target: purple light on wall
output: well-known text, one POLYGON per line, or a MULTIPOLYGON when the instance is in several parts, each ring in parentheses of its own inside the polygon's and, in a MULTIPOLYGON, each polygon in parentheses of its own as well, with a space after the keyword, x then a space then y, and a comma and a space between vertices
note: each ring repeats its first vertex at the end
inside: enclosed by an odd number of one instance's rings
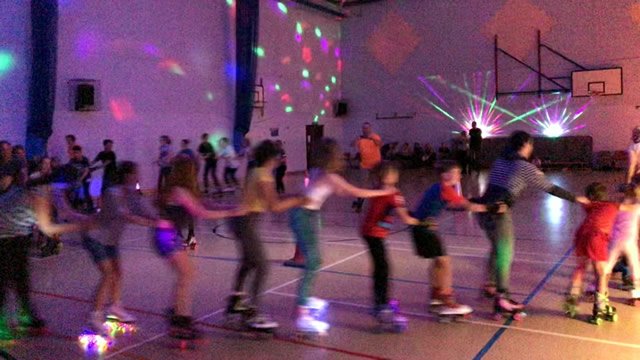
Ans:
POLYGON ((236 67, 234 63, 230 63, 225 65, 225 74, 231 81, 235 81, 236 77, 236 67))
POLYGON ((444 100, 431 86, 426 80, 423 76, 418 77, 418 78, 429 91, 444 104, 447 106, 449 106, 444 100))
POLYGON ((302 35, 297 33, 295 36, 295 39, 297 43, 301 43, 302 41, 302 35))
POLYGON ((87 32, 83 32, 78 35, 76 42, 76 54, 80 59, 85 59, 92 55, 97 51, 98 45, 98 41, 95 35, 87 32))
POLYGON ((154 56, 159 56, 159 52, 158 48, 154 45, 149 43, 147 43, 143 45, 142 49, 146 54, 154 56))
POLYGON ((301 87, 307 90, 310 90, 311 89, 311 85, 309 81, 305 80, 304 80, 300 82, 301 86, 301 87))
POLYGON ((340 49, 339 47, 335 47, 334 52, 335 57, 338 58, 339 58, 341 54, 340 49))
POLYGON ((323 93, 320 93, 319 98, 320 100, 324 100, 324 96, 325 97, 323 93))
POLYGON ((324 53, 328 53, 329 49, 329 46, 326 38, 323 37, 321 40, 321 46, 322 50, 324 53))

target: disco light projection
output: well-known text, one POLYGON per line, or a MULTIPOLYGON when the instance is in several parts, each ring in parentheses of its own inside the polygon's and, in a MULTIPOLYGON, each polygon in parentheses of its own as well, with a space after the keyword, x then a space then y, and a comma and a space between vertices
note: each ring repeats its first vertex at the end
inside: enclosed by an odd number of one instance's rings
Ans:
POLYGON ((321 38, 322 37, 322 33, 320 29, 317 26, 315 29, 315 33, 318 38, 321 38))
POLYGON ((206 96, 207 100, 212 101, 214 100, 214 96, 212 92, 208 91, 210 92, 206 92, 206 96))
POLYGON ((257 47, 255 50, 256 55, 259 57, 264 57, 265 55, 264 49, 261 47, 257 47))
POLYGON ((307 47, 303 47, 302 52, 302 58, 305 63, 310 63, 312 60, 312 54, 311 49, 307 47))
POLYGON ((233 0, 226 0, 226 2, 229 6, 233 6, 234 2, 233 4, 233 0))
POLYGON ((330 91, 330 87, 328 86, 329 85, 325 86, 325 91, 328 92, 330 91))
POLYGON ((315 115, 313 121, 315 123, 317 123, 319 120, 319 116, 317 115, 315 115))
POLYGON ((335 47, 334 50, 334 55, 337 59, 338 57, 339 59, 341 52, 339 47, 335 47))
POLYGON ((534 104, 536 113, 530 120, 530 124, 534 127, 534 133, 543 135, 547 137, 557 137, 565 135, 568 133, 585 127, 587 125, 583 124, 576 126, 572 126, 575 121, 583 114, 589 106, 592 100, 590 100, 575 112, 570 111, 569 108, 571 97, 570 95, 560 96, 560 98, 555 103, 554 107, 547 106, 544 97, 542 97, 539 104, 534 104))
POLYGON ((330 103, 329 101, 325 101, 324 106, 326 107, 324 108, 329 108, 331 104, 330 103))
POLYGON ((331 82, 332 84, 336 84, 337 80, 335 76, 331 76, 331 82))
POLYGON ((159 65, 160 68, 167 70, 172 73, 176 75, 183 76, 185 75, 185 72, 180 65, 180 64, 173 60, 168 59, 161 62, 159 65))
POLYGON ((296 22, 296 33, 300 35, 304 34, 303 33, 303 28, 301 23, 300 22, 296 22))
POLYGON ((158 57, 160 53, 159 54, 159 50, 155 45, 147 43, 143 45, 142 49, 146 54, 158 57))
POLYGON ((121 122, 131 118, 134 116, 134 112, 133 107, 130 102, 126 99, 122 98, 113 98, 115 99, 110 99, 109 104, 112 114, 116 121, 121 122))
POLYGON ((288 12, 288 8, 287 10, 286 4, 285 6, 282 2, 278 2, 277 7, 278 5, 278 9, 284 14, 287 14, 288 12))
POLYGON ((301 43, 302 42, 302 38, 301 34, 296 34, 295 37, 295 39, 297 43, 301 43))
POLYGON ((342 72, 342 69, 343 65, 342 60, 338 60, 337 63, 337 68, 338 72, 342 72))
POLYGON ((322 38, 321 41, 321 47, 322 51, 326 54, 328 54, 329 50, 329 46, 327 41, 326 38, 322 38))
POLYGON ((302 76, 305 78, 309 78, 309 71, 307 69, 303 69, 302 72, 302 76))
POLYGON ((276 91, 280 91, 280 89, 281 89, 279 84, 275 84, 274 87, 274 88, 276 91))
POLYGON ((283 102, 287 102, 287 103, 291 101, 291 98, 289 94, 285 94, 281 96, 281 101, 283 102))
POLYGON ((305 89, 306 90, 311 90, 312 87, 310 82, 306 80, 302 80, 304 81, 301 81, 301 87, 305 89))
POLYGON ((15 63, 14 58, 11 53, 4 51, 0 51, 0 76, 6 73, 7 73, 13 69, 15 63))
POLYGON ((286 65, 290 63, 291 61, 291 57, 287 56, 281 59, 281 63, 282 65, 286 65))
POLYGON ((285 108, 285 112, 288 113, 289 113, 293 112, 293 108, 292 106, 288 106, 285 108))
POLYGON ((324 114, 326 113, 324 109, 322 110, 321 110, 320 114, 322 115, 326 115, 324 114))

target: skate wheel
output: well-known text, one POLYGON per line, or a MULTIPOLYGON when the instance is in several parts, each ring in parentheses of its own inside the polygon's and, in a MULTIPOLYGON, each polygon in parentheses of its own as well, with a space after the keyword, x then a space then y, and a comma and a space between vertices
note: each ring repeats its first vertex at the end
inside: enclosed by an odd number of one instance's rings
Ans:
POLYGON ((640 299, 630 299, 628 302, 629 305, 635 307, 636 307, 640 306, 640 299))
POLYGON ((524 316, 522 313, 517 313, 512 316, 512 317, 514 321, 522 321, 522 320, 524 316))
POLYGON ((617 322, 618 320, 618 315, 616 314, 614 314, 610 316, 610 321, 613 322, 617 322))

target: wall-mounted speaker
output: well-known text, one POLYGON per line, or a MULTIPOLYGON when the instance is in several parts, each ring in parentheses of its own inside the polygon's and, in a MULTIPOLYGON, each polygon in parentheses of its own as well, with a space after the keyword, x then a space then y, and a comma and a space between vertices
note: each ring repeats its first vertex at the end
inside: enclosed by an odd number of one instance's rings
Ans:
POLYGON ((69 89, 69 103, 71 111, 96 111, 100 110, 99 81, 88 79, 73 79, 68 81, 69 89))
POLYGON ((343 100, 338 100, 334 102, 333 107, 333 112, 335 117, 341 117, 347 115, 348 111, 348 103, 343 100))

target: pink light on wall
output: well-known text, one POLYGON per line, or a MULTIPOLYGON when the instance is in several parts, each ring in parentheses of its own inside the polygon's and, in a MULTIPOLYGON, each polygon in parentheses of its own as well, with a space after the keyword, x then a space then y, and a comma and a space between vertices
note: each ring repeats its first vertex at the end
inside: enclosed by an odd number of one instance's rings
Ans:
POLYGON ((135 115, 133 107, 129 101, 125 98, 115 98, 110 100, 110 109, 114 118, 119 122, 122 122, 132 118, 135 115))
POLYGON ((302 58, 305 63, 310 63, 312 60, 312 56, 311 49, 307 47, 303 47, 302 52, 302 58))
POLYGON ((289 64, 291 61, 291 57, 287 56, 281 59, 281 64, 284 65, 289 64))
POLYGON ((301 43, 302 41, 302 35, 300 34, 296 34, 295 37, 296 42, 301 43))
POLYGON ((326 107, 324 108, 329 108, 331 105, 329 101, 325 101, 324 106, 326 107))
POLYGON ((321 48, 324 53, 328 54, 329 50, 329 46, 326 38, 323 37, 321 40, 321 48))
POLYGON ((334 50, 334 54, 336 58, 340 58, 341 52, 339 47, 335 47, 334 50))
POLYGON ((168 70, 168 71, 172 73, 180 76, 184 76, 185 72, 182 68, 180 64, 174 60, 168 59, 161 62, 160 62, 158 66, 162 69, 168 70))
POLYGON ((287 93, 288 94, 283 94, 281 97, 281 101, 287 103, 289 103, 291 100, 291 98, 289 94, 287 93))
POLYGON ((338 72, 342 72, 342 69, 343 65, 342 60, 338 60, 337 63, 337 68, 338 72))

